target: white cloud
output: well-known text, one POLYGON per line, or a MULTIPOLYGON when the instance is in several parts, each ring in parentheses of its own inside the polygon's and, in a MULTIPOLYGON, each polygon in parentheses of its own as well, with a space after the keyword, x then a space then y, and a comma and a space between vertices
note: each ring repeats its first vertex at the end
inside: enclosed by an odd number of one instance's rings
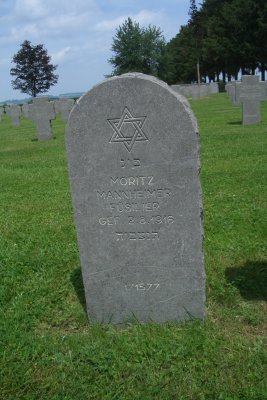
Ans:
POLYGON ((68 46, 64 48, 55 53, 52 53, 51 58, 53 63, 58 63, 63 61, 66 57, 72 50, 70 46, 68 46))
POLYGON ((138 14, 117 17, 116 19, 104 20, 100 22, 95 25, 95 29, 99 31, 111 31, 118 27, 120 25, 129 17, 133 20, 137 22, 141 25, 156 24, 160 22, 160 21, 163 17, 163 12, 161 11, 156 12, 145 10, 141 10, 141 11, 137 13, 138 14))
POLYGON ((30 37, 34 37, 38 35, 39 29, 36 24, 32 23, 34 24, 28 24, 24 26, 21 28, 11 28, 11 31, 10 40, 15 41, 20 41, 25 39, 26 38, 30 37))
POLYGON ((134 16, 133 15, 133 19, 140 23, 142 25, 151 24, 155 24, 160 22, 163 17, 163 12, 161 11, 153 12, 146 10, 141 10, 139 13, 134 16))
POLYGON ((114 29, 123 23, 127 17, 123 16, 121 17, 119 17, 113 20, 105 20, 100 22, 95 25, 95 29, 99 31, 109 31, 114 29))
POLYGON ((43 0, 16 0, 15 9, 15 13, 19 18, 34 19, 38 19, 46 17, 48 15, 49 11, 50 10, 45 7, 43 0))
POLYGON ((81 27, 86 26, 87 16, 86 14, 66 14, 62 15, 63 14, 56 16, 51 16, 41 23, 41 29, 45 30, 47 33, 55 31, 56 32, 62 32, 62 28, 63 29, 71 30, 73 34, 77 28, 81 29, 81 27))

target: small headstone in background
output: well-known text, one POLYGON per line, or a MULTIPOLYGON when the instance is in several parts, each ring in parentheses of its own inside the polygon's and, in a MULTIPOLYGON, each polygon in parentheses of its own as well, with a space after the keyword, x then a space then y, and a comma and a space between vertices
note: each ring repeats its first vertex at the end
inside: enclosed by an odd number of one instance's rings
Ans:
POLYGON ((22 114, 20 105, 16 105, 14 104, 12 105, 8 105, 6 108, 6 113, 11 119, 13 127, 18 127, 20 126, 20 122, 21 114, 22 114))
POLYGON ((179 84, 175 85, 171 85, 171 88, 176 92, 185 96, 186 97, 191 97, 193 101, 194 100, 197 100, 210 94, 211 93, 217 93, 218 91, 218 84, 214 83, 216 84, 200 84, 202 85, 194 84, 187 84, 181 85, 179 84))
POLYGON ((48 101, 47 97, 34 98, 32 105, 31 103, 29 106, 29 118, 35 122, 37 128, 38 138, 40 140, 48 140, 52 138, 51 120, 55 119, 56 116, 53 103, 48 101))
POLYGON ((231 85, 231 82, 227 82, 225 85, 225 90, 228 95, 229 95, 229 89, 231 85))
POLYGON ((241 82, 236 88, 238 92, 238 96, 242 105, 242 116, 243 114, 242 120, 244 125, 251 124, 256 124, 260 122, 260 102, 267 99, 267 94, 264 90, 264 86, 259 80, 259 76, 255 75, 243 75, 241 82))
POLYGON ((240 105, 239 91, 238 88, 241 82, 239 81, 230 81, 232 82, 228 82, 225 86, 225 89, 229 96, 234 106, 235 105, 240 105))
POLYGON ((191 91, 190 89, 191 85, 185 84, 176 84, 174 85, 170 85, 171 89, 180 94, 186 97, 191 97, 191 91))
POLYGON ((142 322, 160 322, 204 318, 205 280, 202 249, 201 194, 199 175, 199 139, 196 121, 186 99, 177 94, 162 82, 146 75, 132 73, 109 79, 96 86, 78 101, 70 114, 67 138, 67 150, 73 202, 89 320, 101 322, 124 323, 133 317, 142 322))
POLYGON ((29 105, 28 103, 24 103, 22 106, 22 111, 25 118, 29 118, 29 105))
POLYGON ((200 97, 200 86, 196 84, 197 85, 190 85, 191 94, 192 98, 192 100, 198 100, 200 97))
POLYGON ((210 82, 209 85, 209 92, 210 94, 214 94, 219 93, 219 86, 217 82, 210 82))
POLYGON ((199 87, 200 99, 201 97, 205 97, 208 96, 210 93, 210 88, 209 84, 203 84, 199 85, 199 87))
POLYGON ((54 102, 55 108, 56 113, 61 113, 61 116, 64 121, 67 121, 69 116, 70 112, 74 105, 74 99, 67 98, 64 98, 57 100, 54 102))
POLYGON ((0 122, 2 120, 2 116, 3 116, 5 111, 4 108, 5 107, 0 106, 0 122))
POLYGON ((260 81, 260 83, 259 81, 262 95, 262 100, 266 100, 267 98, 267 81, 260 81))

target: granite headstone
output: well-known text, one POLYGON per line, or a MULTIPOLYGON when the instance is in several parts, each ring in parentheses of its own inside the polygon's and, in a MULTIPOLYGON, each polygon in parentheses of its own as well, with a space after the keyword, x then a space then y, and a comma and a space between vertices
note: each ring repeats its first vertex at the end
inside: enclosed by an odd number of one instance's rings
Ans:
POLYGON ((4 107, 0 106, 0 122, 2 119, 3 114, 4 116, 4 107))
POLYGON ((29 118, 29 105, 28 103, 24 103, 22 106, 22 111, 25 118, 29 118))
POLYGON ((69 117, 66 142, 72 195, 89 320, 116 324, 125 323, 133 317, 142 322, 154 321, 159 323, 204 317, 205 279, 202 246, 202 207, 199 174, 199 140, 197 124, 187 100, 169 88, 165 83, 142 74, 132 73, 109 79, 98 85, 78 100, 69 117))
POLYGON ((216 82, 210 82, 209 85, 209 93, 211 94, 215 94, 219 93, 219 84, 216 82))
POLYGON ((21 107, 18 105, 14 104, 6 107, 6 113, 11 119, 13 128, 14 127, 19 127, 20 125, 20 120, 22 112, 21 111, 21 107))
POLYGON ((54 108, 53 102, 49 102, 47 97, 34 98, 32 105, 30 103, 29 110, 29 118, 35 122, 37 128, 38 138, 40 140, 48 140, 52 138, 51 120, 55 119, 56 116, 54 108))
POLYGON ((260 101, 266 100, 267 96, 264 85, 259 80, 259 76, 255 75, 243 75, 240 84, 236 86, 237 94, 238 98, 242 104, 242 119, 244 125, 251 124, 256 124, 260 122, 260 101))
POLYGON ((56 113, 60 113, 63 120, 67 122, 70 112, 74 105, 74 99, 66 98, 61 98, 63 99, 56 100, 55 103, 55 109, 56 113))

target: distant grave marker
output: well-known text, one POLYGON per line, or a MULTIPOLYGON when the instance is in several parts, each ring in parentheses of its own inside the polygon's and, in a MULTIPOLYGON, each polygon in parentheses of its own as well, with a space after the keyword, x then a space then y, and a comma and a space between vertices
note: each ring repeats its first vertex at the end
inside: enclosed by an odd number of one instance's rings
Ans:
POLYGON ((238 87, 241 83, 240 81, 231 81, 233 82, 228 82, 225 86, 225 88, 231 100, 234 105, 240 105, 240 101, 238 87))
POLYGON ((169 86, 174 90, 174 91, 187 97, 192 97, 192 100, 197 100, 201 98, 213 93, 218 93, 218 85, 215 81, 215 83, 201 84, 202 85, 194 84, 178 84, 169 86))
POLYGON ((109 79, 96 86, 78 101, 71 112, 66 140, 70 179, 88 313, 90 320, 99 322, 124 323, 133 316, 142 322, 160 322, 204 318, 205 280, 202 249, 201 194, 199 175, 199 141, 197 125, 187 100, 170 89, 162 82, 146 75, 132 73, 109 79))
POLYGON ((3 114, 4 116, 4 107, 0 106, 0 122, 2 119, 3 114))
POLYGON ((48 140, 52 138, 51 120, 55 119, 56 116, 53 103, 48 101, 48 97, 42 97, 33 99, 33 104, 29 104, 29 118, 35 122, 37 128, 38 136, 38 140, 48 140))
POLYGON ((64 98, 55 101, 55 109, 56 113, 61 113, 61 116, 64 121, 67 121, 69 116, 70 112, 74 105, 74 99, 64 98))
POLYGON ((21 111, 21 107, 18 105, 8 105, 6 108, 6 113, 11 119, 13 127, 19 127, 20 125, 20 120, 22 112, 21 111))
POLYGON ((29 105, 28 103, 24 103, 22 106, 22 111, 25 118, 29 118, 29 105))
POLYGON ((260 122, 260 102, 266 99, 267 97, 266 91, 264 90, 264 86, 259 80, 259 76, 253 75, 243 75, 241 82, 236 88, 238 92, 238 96, 242 104, 243 124, 256 124, 260 122))
POLYGON ((219 93, 219 86, 217 82, 213 82, 209 83, 209 92, 210 94, 214 94, 219 93))

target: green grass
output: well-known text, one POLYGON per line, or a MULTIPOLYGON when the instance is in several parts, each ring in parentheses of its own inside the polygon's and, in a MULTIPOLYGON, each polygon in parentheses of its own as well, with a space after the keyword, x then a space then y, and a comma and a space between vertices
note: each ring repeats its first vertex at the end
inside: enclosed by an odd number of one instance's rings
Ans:
POLYGON ((84 308, 84 298, 73 218, 66 162, 63 122, 58 118, 53 124, 55 139, 45 142, 38 142, 33 124, 24 118, 20 128, 12 128, 8 116, 0 122, 0 172, 1 192, 0 225, 1 229, 0 256, 0 400, 28 399, 71 399, 188 400, 267 400, 266 310, 267 290, 267 259, 266 255, 267 229, 266 213, 267 185, 267 102, 262 103, 262 122, 254 126, 241 126, 241 108, 233 107, 225 94, 218 94, 191 103, 199 123, 201 135, 202 182, 205 217, 205 264, 207 276, 207 315, 204 323, 194 322, 186 324, 130 324, 123 329, 88 323, 84 308))

